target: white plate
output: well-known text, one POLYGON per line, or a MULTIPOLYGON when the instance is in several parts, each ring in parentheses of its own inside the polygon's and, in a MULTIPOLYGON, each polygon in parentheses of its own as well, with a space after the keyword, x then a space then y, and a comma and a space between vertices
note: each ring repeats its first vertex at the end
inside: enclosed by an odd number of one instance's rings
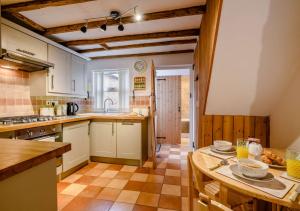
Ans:
POLYGON ((274 180, 274 178, 273 174, 269 173, 264 177, 259 179, 258 178, 254 178, 246 176, 240 172, 238 168, 238 164, 234 164, 229 167, 233 174, 234 175, 247 180, 257 182, 270 182, 274 180))
POLYGON ((211 144, 210 149, 211 151, 219 154, 230 155, 237 153, 236 152, 236 151, 233 147, 231 150, 227 151, 222 151, 217 149, 212 145, 211 144))

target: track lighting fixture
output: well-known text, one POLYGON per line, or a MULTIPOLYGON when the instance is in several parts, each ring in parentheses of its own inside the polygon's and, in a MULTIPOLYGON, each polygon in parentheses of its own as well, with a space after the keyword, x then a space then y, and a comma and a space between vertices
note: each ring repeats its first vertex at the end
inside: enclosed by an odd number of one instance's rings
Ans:
POLYGON ((105 30, 106 32, 107 26, 107 17, 106 19, 106 23, 101 25, 100 28, 100 30, 104 32, 105 30))
POLYGON ((88 22, 86 22, 86 24, 80 28, 80 30, 82 33, 86 33, 87 32, 88 22))
POLYGON ((88 22, 94 20, 92 21, 102 19, 103 21, 104 17, 106 19, 105 23, 102 24, 98 26, 100 30, 104 32, 105 31, 107 30, 108 23, 108 19, 110 20, 110 24, 113 25, 115 24, 113 23, 119 21, 118 26, 119 27, 117 27, 119 31, 124 31, 125 28, 121 21, 121 18, 125 16, 125 15, 129 13, 134 14, 134 18, 137 22, 142 20, 143 19, 142 15, 137 12, 137 7, 139 6, 135 6, 127 10, 122 13, 118 11, 114 10, 110 12, 109 16, 100 17, 94 18, 86 19, 86 23, 80 28, 80 30, 82 33, 86 33, 88 29, 88 22))

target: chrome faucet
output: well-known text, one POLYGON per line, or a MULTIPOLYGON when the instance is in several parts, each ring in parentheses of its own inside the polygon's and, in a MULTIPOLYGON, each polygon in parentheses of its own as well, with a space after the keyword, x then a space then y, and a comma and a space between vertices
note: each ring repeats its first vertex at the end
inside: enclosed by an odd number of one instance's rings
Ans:
POLYGON ((108 112, 108 106, 106 109, 106 102, 108 101, 112 102, 111 103, 112 106, 114 104, 113 100, 109 97, 105 99, 104 102, 104 112, 108 112))

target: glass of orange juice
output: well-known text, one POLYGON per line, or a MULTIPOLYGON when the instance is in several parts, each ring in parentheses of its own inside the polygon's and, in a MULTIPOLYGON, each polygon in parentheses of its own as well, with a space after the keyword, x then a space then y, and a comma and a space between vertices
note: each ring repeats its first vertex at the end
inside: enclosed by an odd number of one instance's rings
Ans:
POLYGON ((236 147, 237 155, 237 159, 246 158, 248 158, 248 149, 249 141, 247 140, 241 139, 237 139, 237 149, 236 147))
POLYGON ((286 153, 287 170, 287 174, 292 177, 294 177, 300 179, 300 151, 292 150, 293 149, 288 149, 286 153))

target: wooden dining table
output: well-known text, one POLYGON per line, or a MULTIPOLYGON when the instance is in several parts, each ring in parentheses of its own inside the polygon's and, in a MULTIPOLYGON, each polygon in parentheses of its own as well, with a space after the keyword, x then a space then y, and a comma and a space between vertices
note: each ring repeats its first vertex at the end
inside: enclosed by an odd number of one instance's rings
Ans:
MULTIPOLYGON (((220 181, 220 192, 219 194, 220 202, 227 205, 228 195, 228 190, 234 190, 248 196, 261 200, 272 203, 272 210, 280 210, 281 207, 285 207, 297 210, 300 209, 300 197, 293 203, 289 198, 293 192, 294 194, 296 187, 300 184, 292 180, 295 184, 283 198, 278 198, 256 188, 250 186, 246 184, 230 178, 221 174, 216 172, 217 169, 211 171, 210 168, 219 164, 222 159, 216 157, 203 152, 200 148, 193 153, 192 159, 194 164, 198 169, 201 173, 200 178, 204 180, 203 174, 210 178, 216 181, 220 181)), ((273 174, 276 177, 278 177, 284 173, 286 169, 279 169, 269 168, 269 172, 273 174)), ((273 152, 280 154, 284 154, 284 150, 269 149, 273 152)), ((231 157, 228 161, 230 165, 236 163, 236 159, 231 157)))

